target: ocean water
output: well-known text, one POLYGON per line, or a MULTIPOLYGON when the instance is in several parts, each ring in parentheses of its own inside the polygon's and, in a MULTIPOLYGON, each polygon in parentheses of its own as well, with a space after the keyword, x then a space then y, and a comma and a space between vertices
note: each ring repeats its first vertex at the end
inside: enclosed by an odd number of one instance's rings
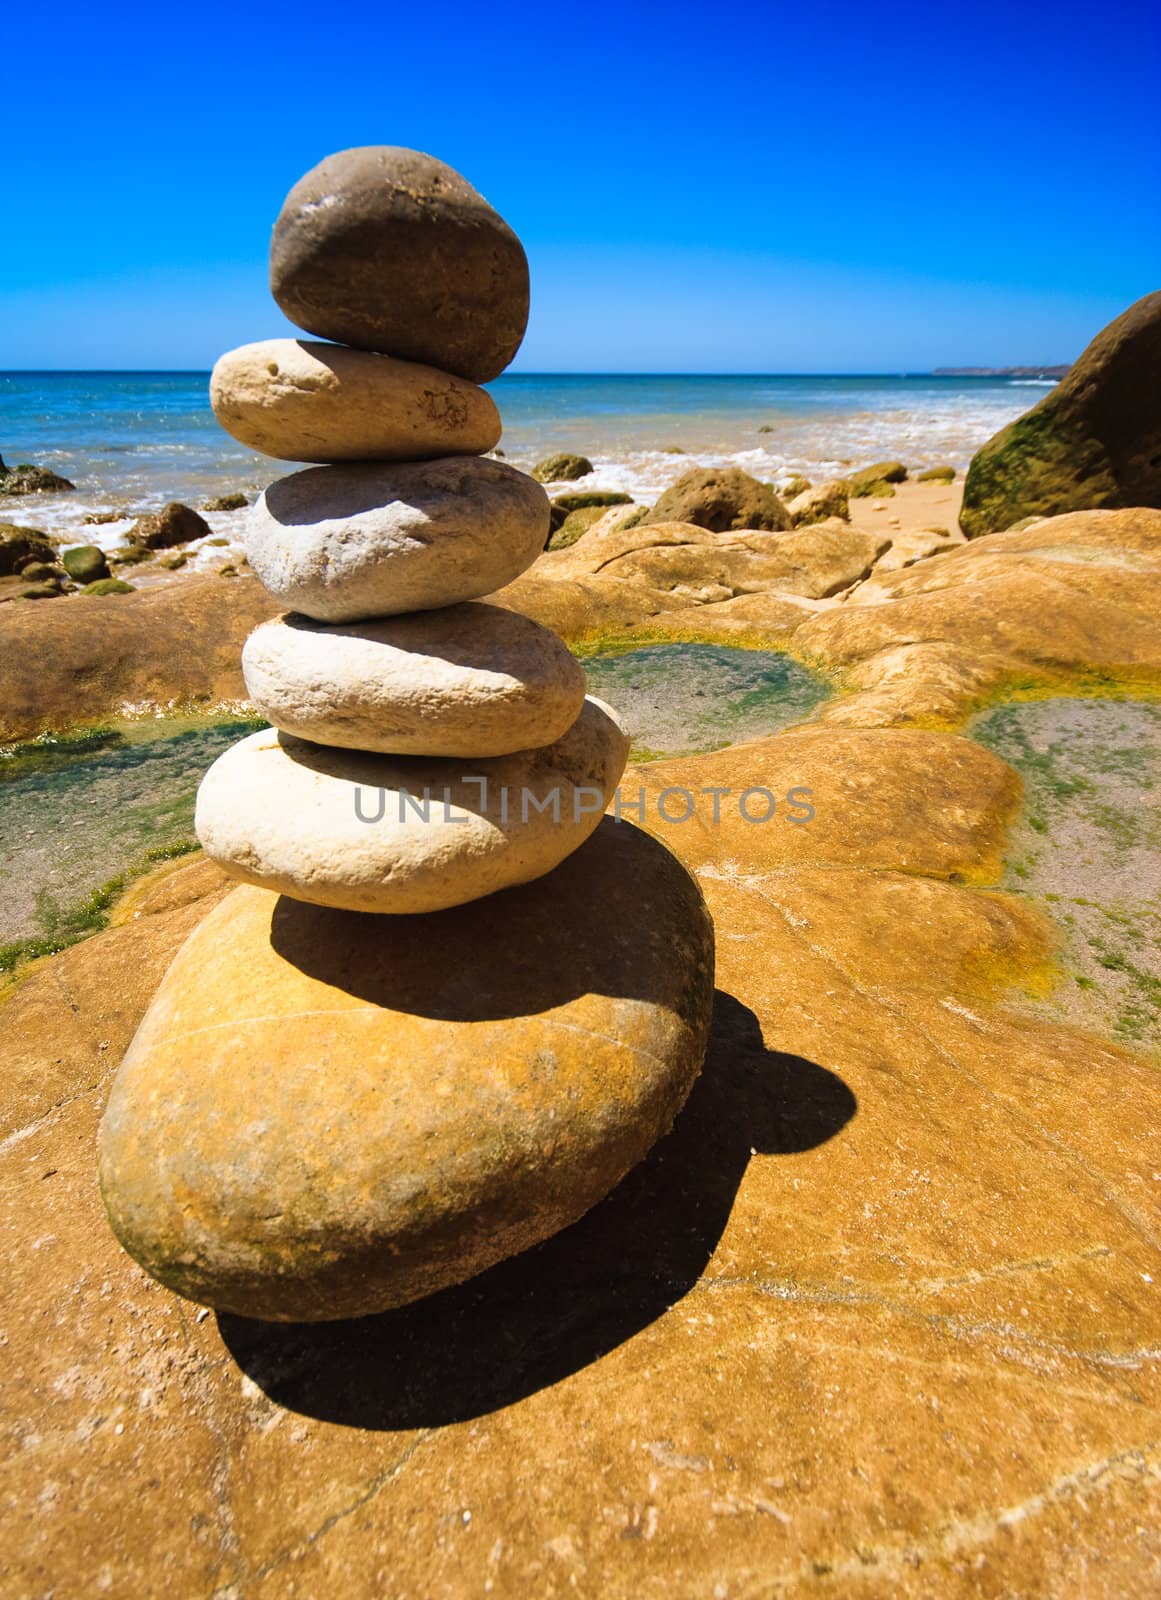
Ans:
MULTIPOLYGON (((999 378, 896 377, 618 376, 506 374, 490 386, 506 423, 501 448, 512 463, 525 469, 546 454, 563 449, 579 451, 594 461, 595 472, 578 487, 618 489, 649 502, 692 465, 737 465, 761 479, 778 482, 799 471, 815 479, 892 457, 917 468, 947 462, 965 468, 974 450, 1000 427, 1030 406, 1050 383, 999 378)), ((50 467, 76 483, 77 493, 7 502, 4 517, 113 547, 122 540, 132 515, 176 499, 194 504, 235 489, 252 495, 292 468, 245 449, 219 428, 208 405, 207 373, 54 373, 0 372, 0 454, 10 464, 28 459, 50 467), (121 510, 126 520, 92 529, 84 526, 86 513, 121 510)), ((237 538, 241 514, 211 514, 215 533, 237 538)))

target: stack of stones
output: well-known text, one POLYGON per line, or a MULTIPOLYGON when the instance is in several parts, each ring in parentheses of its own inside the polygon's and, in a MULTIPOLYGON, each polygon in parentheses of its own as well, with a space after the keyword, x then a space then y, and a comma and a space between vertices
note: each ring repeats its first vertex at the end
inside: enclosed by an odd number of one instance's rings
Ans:
POLYGON ((101 1134, 101 1185, 112 1225, 128 1251, 163 1283, 203 1303, 264 1318, 321 1320, 385 1309, 460 1280, 566 1226, 608 1191, 667 1128, 701 1067, 712 988, 712 934, 699 892, 675 860, 638 830, 602 817, 626 765, 628 738, 613 712, 585 694, 581 666, 553 633, 519 613, 480 599, 527 570, 544 546, 551 508, 540 485, 486 452, 500 439, 500 415, 482 387, 513 359, 528 320, 528 265, 516 234, 458 173, 419 152, 374 146, 329 157, 291 190, 273 232, 271 288, 288 317, 324 342, 270 339, 223 356, 211 380, 215 415, 238 440, 283 460, 322 463, 275 482, 252 510, 246 545, 251 567, 288 613, 253 633, 242 655, 248 693, 273 727, 242 741, 212 766, 199 791, 196 828, 208 855, 244 884, 221 903, 179 953, 115 1080, 101 1134))

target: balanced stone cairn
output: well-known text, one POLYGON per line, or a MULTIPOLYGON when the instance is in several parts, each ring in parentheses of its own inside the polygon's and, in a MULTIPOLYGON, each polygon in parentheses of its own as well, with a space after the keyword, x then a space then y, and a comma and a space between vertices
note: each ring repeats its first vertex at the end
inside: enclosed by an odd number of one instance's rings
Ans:
POLYGON ((535 480, 484 453, 499 443, 501 418, 482 384, 503 371, 522 341, 530 303, 527 262, 516 234, 462 177, 428 155, 374 146, 328 157, 291 190, 273 231, 272 292, 287 316, 322 341, 266 340, 224 355, 210 380, 214 413, 234 438, 281 460, 318 463, 274 483, 252 509, 246 541, 249 564, 288 613, 256 629, 242 652, 248 694, 273 726, 238 743, 212 766, 199 789, 195 828, 208 855, 243 884, 219 904, 179 952, 114 1081, 100 1136, 100 1176, 107 1212, 121 1243, 150 1273, 181 1294, 232 1312, 280 1320, 325 1320, 388 1309, 463 1279, 567 1226, 608 1192, 669 1126, 702 1066, 712 992, 712 930, 698 888, 671 855, 635 827, 603 816, 626 765, 629 738, 613 711, 585 694, 583 669, 555 634, 517 612, 481 599, 525 572, 545 545, 550 504, 535 480))

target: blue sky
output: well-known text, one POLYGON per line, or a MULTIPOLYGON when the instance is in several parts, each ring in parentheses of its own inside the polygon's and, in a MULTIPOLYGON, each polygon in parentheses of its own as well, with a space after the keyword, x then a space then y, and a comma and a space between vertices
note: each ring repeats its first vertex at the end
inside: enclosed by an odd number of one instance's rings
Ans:
POLYGON ((1161 53, 1156 0, 974 5, 772 4, 540 6, 315 4, 100 7, 24 8, 4 24, 4 241, 0 258, 0 367, 207 367, 225 347, 288 330, 265 283, 268 233, 288 187, 327 152, 352 145, 385 142, 423 148, 460 168, 524 239, 532 267, 533 315, 516 371, 878 371, 1068 360, 1122 307, 1161 284, 1161 53))

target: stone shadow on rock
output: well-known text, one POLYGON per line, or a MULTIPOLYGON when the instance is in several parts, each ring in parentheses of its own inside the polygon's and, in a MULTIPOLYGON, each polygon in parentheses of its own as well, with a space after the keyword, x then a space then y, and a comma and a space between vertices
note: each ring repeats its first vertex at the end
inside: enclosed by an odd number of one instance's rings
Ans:
POLYGON ((653 900, 687 906, 691 900, 688 876, 666 847, 637 826, 605 816, 587 841, 544 877, 445 910, 407 915, 383 915, 337 910, 280 897, 273 913, 270 940, 278 955, 309 976, 383 1010, 451 1022, 522 1019, 550 1011, 585 995, 605 995, 673 1008, 682 965, 675 961, 668 931, 680 915, 641 918, 641 884, 647 884, 653 900))
POLYGON ((815 1148, 839 1133, 858 1110, 854 1094, 837 1074, 803 1058, 766 1049, 755 1013, 728 994, 717 991, 706 1065, 673 1129, 603 1202, 562 1233, 464 1283, 397 1310, 346 1322, 276 1325, 220 1312, 217 1323, 224 1342, 241 1369, 279 1406, 324 1421, 366 1429, 407 1430, 468 1420, 517 1402, 589 1365, 649 1325, 685 1295, 701 1276, 724 1230, 751 1154, 791 1154, 815 1148))

